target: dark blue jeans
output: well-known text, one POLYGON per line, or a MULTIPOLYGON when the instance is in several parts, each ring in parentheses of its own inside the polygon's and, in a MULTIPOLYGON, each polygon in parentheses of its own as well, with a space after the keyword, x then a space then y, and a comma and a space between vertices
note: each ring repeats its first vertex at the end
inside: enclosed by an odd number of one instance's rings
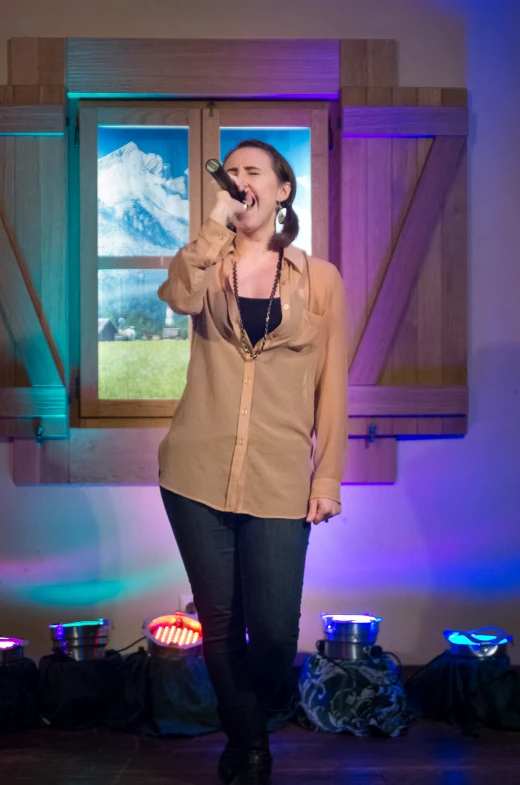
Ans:
POLYGON ((297 650, 305 562, 311 524, 302 519, 264 519, 248 515, 223 512, 161 488, 162 499, 190 582, 194 602, 203 630, 203 656, 215 692, 224 729, 231 739, 226 716, 232 723, 235 709, 245 718, 249 712, 258 712, 260 704, 264 709, 275 711, 287 708, 291 669, 297 650))

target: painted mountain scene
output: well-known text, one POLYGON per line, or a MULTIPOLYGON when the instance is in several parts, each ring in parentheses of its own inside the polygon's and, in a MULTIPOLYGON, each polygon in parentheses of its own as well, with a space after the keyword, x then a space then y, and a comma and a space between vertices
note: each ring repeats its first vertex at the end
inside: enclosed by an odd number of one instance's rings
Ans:
POLYGON ((101 126, 98 130, 98 256, 157 256, 172 255, 189 240, 188 158, 188 128, 144 128, 101 126))
POLYGON ((98 254, 100 258, 98 277, 98 366, 100 399, 178 399, 184 390, 189 354, 188 317, 175 314, 157 296, 157 289, 167 275, 168 259, 189 240, 189 225, 187 128, 145 128, 102 126, 98 130, 98 254), (125 257, 164 256, 160 269, 127 267, 125 257), (103 257, 119 257, 115 270, 100 263, 103 257))

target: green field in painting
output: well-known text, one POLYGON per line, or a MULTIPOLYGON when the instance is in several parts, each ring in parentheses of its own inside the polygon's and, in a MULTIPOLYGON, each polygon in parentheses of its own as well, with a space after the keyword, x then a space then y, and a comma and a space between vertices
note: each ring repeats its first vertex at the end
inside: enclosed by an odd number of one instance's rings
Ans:
POLYGON ((190 353, 190 340, 137 341, 123 342, 99 342, 99 399, 180 399, 185 386, 187 369, 190 353))

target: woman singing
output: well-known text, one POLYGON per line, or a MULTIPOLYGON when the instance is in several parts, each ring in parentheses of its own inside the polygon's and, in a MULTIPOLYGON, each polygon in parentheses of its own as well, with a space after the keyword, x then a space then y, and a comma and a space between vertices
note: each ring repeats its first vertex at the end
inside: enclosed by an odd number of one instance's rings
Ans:
POLYGON ((340 486, 344 470, 346 439, 347 350, 344 290, 341 276, 331 263, 309 256, 291 244, 298 232, 298 220, 292 206, 296 193, 296 180, 290 165, 274 147, 256 140, 243 141, 227 156, 223 166, 246 195, 244 204, 220 189, 211 213, 194 240, 178 251, 158 295, 175 312, 192 316, 193 335, 186 387, 159 451, 159 483, 164 504, 189 579, 203 634, 203 656, 217 697, 219 718, 228 740, 217 769, 224 784, 269 783, 272 764, 267 727, 267 712, 287 709, 291 668, 297 649, 305 560, 311 526, 341 513, 340 486), (276 233, 276 220, 283 229, 276 233))

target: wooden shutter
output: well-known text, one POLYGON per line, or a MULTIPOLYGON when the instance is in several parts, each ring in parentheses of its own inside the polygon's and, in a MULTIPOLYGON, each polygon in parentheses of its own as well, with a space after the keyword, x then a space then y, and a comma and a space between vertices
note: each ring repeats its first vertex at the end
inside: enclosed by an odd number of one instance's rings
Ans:
POLYGON ((68 298, 66 288, 66 160, 64 130, 63 90, 65 49, 63 39, 19 39, 9 45, 9 84, 0 89, 0 194, 0 256, 2 268, 0 279, 0 438, 21 438, 20 445, 30 445, 29 452, 22 446, 14 455, 14 476, 22 481, 66 482, 68 478, 68 408, 67 385, 68 348, 68 298), (43 452, 47 460, 39 461, 43 452), (32 453, 35 445, 40 453, 32 453))
MULTIPOLYGON (((343 79, 355 82, 360 70, 365 83, 348 85, 342 90, 341 127, 341 265, 349 306, 349 408, 351 436, 366 437, 433 436, 465 434, 467 427, 466 315, 466 168, 467 110, 465 106, 465 91, 398 87, 379 83, 386 78, 384 67, 375 68, 375 84, 366 85, 370 70, 352 67, 357 62, 352 47, 344 47, 343 79)), ((358 56, 369 57, 366 50, 358 56)))

